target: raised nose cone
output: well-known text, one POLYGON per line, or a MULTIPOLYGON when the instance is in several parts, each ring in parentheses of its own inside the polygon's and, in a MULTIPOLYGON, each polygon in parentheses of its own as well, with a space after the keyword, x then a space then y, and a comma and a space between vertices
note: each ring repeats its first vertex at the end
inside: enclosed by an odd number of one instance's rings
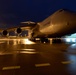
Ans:
POLYGON ((72 11, 68 9, 60 9, 58 10, 50 16, 52 17, 50 18, 55 17, 58 15, 59 16, 61 16, 64 15, 62 16, 66 15, 64 16, 70 15, 68 16, 75 15, 76 15, 76 12, 74 11, 72 11))

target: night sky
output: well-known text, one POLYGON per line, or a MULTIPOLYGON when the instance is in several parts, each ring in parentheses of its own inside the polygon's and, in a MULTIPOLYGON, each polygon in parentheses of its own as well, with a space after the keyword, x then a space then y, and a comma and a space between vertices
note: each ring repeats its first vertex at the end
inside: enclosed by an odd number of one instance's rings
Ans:
POLYGON ((0 27, 6 27, 10 26, 8 27, 12 26, 16 26, 14 25, 18 26, 20 22, 26 21, 30 20, 31 21, 39 22, 42 21, 53 13, 57 10, 58 10, 62 8, 68 9, 71 10, 76 11, 76 0, 0 0, 0 27))

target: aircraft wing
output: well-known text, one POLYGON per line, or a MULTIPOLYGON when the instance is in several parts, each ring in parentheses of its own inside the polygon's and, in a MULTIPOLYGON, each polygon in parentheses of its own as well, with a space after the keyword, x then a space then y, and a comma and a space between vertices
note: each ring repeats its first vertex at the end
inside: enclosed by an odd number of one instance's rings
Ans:
POLYGON ((30 22, 21 22, 21 24, 17 26, 9 28, 1 29, 0 28, 0 33, 5 36, 7 36, 8 33, 12 31, 16 32, 18 34, 25 30, 29 30, 30 28, 30 30, 37 25, 36 24, 35 22, 28 21, 30 22))
POLYGON ((11 31, 16 31, 18 28, 22 30, 22 31, 26 30, 31 29, 36 26, 36 23, 34 22, 21 22, 21 24, 17 26, 5 29, 10 32, 11 31))

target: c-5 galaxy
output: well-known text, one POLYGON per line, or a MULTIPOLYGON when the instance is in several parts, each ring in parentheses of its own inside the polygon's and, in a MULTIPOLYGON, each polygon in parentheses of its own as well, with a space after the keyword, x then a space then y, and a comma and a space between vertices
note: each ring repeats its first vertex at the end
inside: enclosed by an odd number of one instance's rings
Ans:
MULTIPOLYGON (((71 11, 66 9, 61 9, 57 11, 47 18, 40 22, 36 23, 31 23, 30 33, 30 35, 29 39, 33 41, 35 41, 36 38, 41 38, 39 39, 43 42, 44 41, 48 41, 47 37, 48 38, 55 38, 53 40, 57 41, 55 40, 59 41, 61 40, 56 38, 61 38, 63 36, 75 33, 76 31, 76 12, 71 11)), ((18 34, 21 33, 24 28, 25 27, 26 30, 26 27, 30 27, 29 25, 26 26, 20 27, 17 27, 15 28, 18 34)), ((9 30, 8 28, 7 31, 9 30)))

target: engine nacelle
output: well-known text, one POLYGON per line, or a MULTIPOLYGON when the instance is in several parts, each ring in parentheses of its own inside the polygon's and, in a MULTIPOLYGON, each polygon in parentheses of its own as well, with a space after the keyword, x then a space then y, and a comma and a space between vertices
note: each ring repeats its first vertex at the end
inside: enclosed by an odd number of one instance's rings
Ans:
POLYGON ((22 31, 22 29, 21 28, 17 28, 16 32, 18 33, 16 34, 20 34, 22 31))
POLYGON ((7 36, 8 32, 9 31, 5 30, 1 33, 5 36, 7 36))

